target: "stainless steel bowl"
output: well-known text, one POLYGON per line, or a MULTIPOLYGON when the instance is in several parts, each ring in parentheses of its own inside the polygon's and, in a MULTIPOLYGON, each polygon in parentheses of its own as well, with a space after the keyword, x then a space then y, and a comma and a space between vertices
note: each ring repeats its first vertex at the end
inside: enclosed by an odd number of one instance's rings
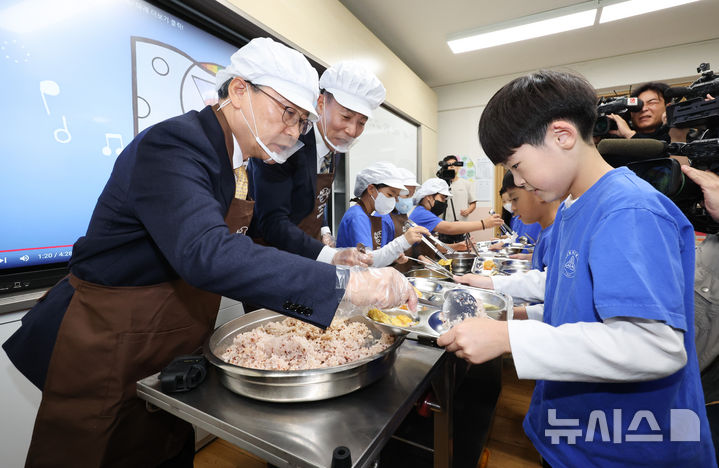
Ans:
POLYGON ((470 272, 476 256, 474 254, 465 252, 458 252, 453 254, 448 254, 444 255, 451 261, 452 272, 455 274, 464 274, 470 272))
POLYGON ((443 280, 448 280, 447 276, 440 273, 436 271, 428 269, 414 269, 416 270, 411 270, 404 275, 408 277, 429 278, 435 278, 443 280))
POLYGON ((418 299, 420 302, 431 305, 440 307, 444 301, 444 290, 452 288, 454 283, 451 283, 432 278, 410 278, 409 280, 412 285, 420 291, 421 295, 418 299))
MULTIPOLYGON (((406 337, 395 335, 395 342, 389 347, 375 355, 343 365, 326 368, 295 371, 271 371, 242 367, 225 362, 220 357, 238 333, 246 332, 264 324, 285 319, 285 316, 266 309, 260 309, 229 321, 214 331, 205 344, 204 353, 209 362, 218 369, 221 383, 233 392, 259 400, 275 402, 295 402, 323 400, 346 394, 371 384, 385 375, 395 362, 397 350, 406 337)), ((376 338, 381 337, 382 329, 371 321, 359 316, 351 320, 360 320, 368 326, 376 338)))

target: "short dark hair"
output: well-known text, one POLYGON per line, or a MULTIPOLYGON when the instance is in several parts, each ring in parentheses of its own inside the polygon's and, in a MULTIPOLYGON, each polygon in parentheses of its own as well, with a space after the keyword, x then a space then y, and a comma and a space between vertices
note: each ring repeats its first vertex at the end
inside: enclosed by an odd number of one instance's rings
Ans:
MULTIPOLYGON (((219 99, 226 99, 229 95, 229 85, 234 78, 234 76, 225 81, 220 87, 217 92, 219 99)), ((246 80, 245 81, 253 91, 257 92, 257 86, 250 82, 246 80)))
POLYGON ((570 73, 548 70, 542 70, 516 79, 501 88, 490 100, 482 113, 478 128, 478 136, 483 150, 495 165, 503 163, 520 147, 525 144, 539 146, 543 144, 548 126, 555 120, 565 119, 573 123, 577 128, 582 139, 591 144, 594 125, 597 118, 597 97, 594 89, 585 78, 570 73))
POLYGON ((443 158, 443 162, 447 163, 448 161, 452 160, 459 161, 459 159, 454 155, 448 155, 443 158))
POLYGON ((515 184, 513 174, 509 171, 507 171, 503 177, 502 186, 500 190, 500 195, 506 192, 511 189, 516 188, 517 188, 517 185, 515 184))
POLYGON ((631 92, 631 97, 637 97, 644 92, 650 90, 656 92, 664 101, 664 92, 669 88, 668 84, 661 82, 648 82, 643 84, 631 92))

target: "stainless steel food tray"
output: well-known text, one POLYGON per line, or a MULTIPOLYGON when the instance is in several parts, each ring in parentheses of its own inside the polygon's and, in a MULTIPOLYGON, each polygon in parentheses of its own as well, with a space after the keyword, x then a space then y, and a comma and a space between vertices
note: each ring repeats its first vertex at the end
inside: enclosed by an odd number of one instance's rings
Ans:
MULTIPOLYGON (((297 402, 323 400, 346 394, 368 385, 383 377, 392 366, 396 358, 396 352, 406 337, 395 334, 395 342, 388 348, 375 355, 343 365, 326 368, 294 371, 271 371, 242 367, 225 362, 220 357, 238 333, 246 332, 264 324, 285 319, 285 316, 266 309, 260 309, 229 321, 215 330, 205 343, 204 353, 209 362, 218 368, 221 382, 224 386, 236 393, 259 400, 275 402, 297 402)), ((368 325, 374 336, 378 338, 384 330, 371 320, 359 316, 350 320, 360 320, 368 325)))
MULTIPOLYGON (((420 336, 437 337, 447 330, 439 316, 444 300, 444 295, 446 291, 459 288, 466 290, 485 305, 485 311, 490 318, 497 320, 507 320, 512 318, 513 302, 509 295, 490 290, 471 287, 463 284, 453 283, 427 278, 407 278, 422 294, 421 303, 417 308, 418 324, 405 327, 384 324, 374 321, 367 316, 367 320, 375 323, 379 326, 395 333, 407 332, 416 334, 420 336)), ((405 309, 391 309, 383 311, 391 315, 402 314, 409 314, 405 309)))

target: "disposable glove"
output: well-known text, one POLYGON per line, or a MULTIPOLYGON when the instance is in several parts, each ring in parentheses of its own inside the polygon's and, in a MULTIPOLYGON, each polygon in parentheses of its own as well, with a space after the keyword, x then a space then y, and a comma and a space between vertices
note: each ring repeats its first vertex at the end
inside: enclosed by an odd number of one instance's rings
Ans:
POLYGON ((342 300, 350 303, 360 309, 367 306, 385 309, 396 307, 407 303, 410 312, 416 313, 418 300, 414 289, 407 279, 394 268, 366 268, 352 267, 348 278, 344 296, 342 300))
POLYGON ((332 259, 331 264, 335 265, 358 266, 367 267, 372 265, 373 259, 370 254, 360 252, 355 248, 347 248, 343 249, 339 249, 332 259))

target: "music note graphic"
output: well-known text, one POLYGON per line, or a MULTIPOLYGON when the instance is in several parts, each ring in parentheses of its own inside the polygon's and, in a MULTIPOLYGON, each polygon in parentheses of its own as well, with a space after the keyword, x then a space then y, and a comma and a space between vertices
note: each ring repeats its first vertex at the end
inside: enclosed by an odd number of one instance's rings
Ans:
POLYGON ((65 144, 70 142, 72 138, 67 125, 66 116, 62 115, 63 128, 59 128, 54 131, 54 137, 57 142, 65 144), (62 139, 59 136, 60 134, 64 134, 66 138, 62 139))
POLYGON ((110 147, 110 140, 115 139, 119 140, 118 146, 115 150, 115 154, 118 155, 120 154, 123 148, 122 134, 105 133, 106 141, 106 145, 102 149, 102 154, 106 156, 110 156, 112 151, 110 147))
POLYGON ((58 96, 60 92, 59 86, 56 82, 49 80, 44 80, 40 82, 40 91, 41 95, 47 115, 50 115, 51 113, 48 106, 46 98, 47 95, 52 96, 58 96))

